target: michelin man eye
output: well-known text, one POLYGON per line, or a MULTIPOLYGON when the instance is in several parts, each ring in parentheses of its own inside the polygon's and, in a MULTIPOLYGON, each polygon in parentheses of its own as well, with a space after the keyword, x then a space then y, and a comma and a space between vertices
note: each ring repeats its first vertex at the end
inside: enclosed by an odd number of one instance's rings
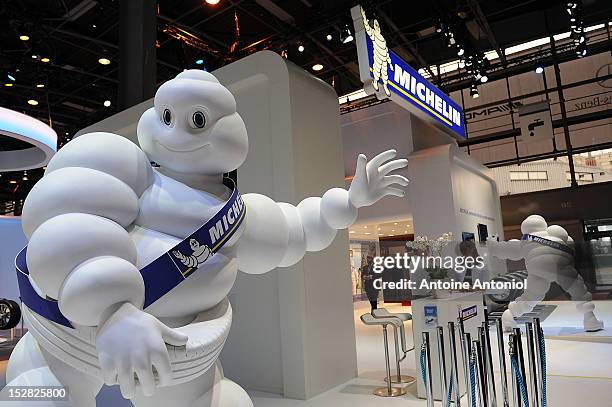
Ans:
POLYGON ((195 111, 197 112, 194 112, 192 118, 193 126, 196 128, 201 128, 205 127, 206 123, 206 118, 203 112, 199 111, 195 111))
POLYGON ((170 110, 169 109, 165 109, 162 116, 163 121, 166 125, 170 125, 172 121, 172 115, 170 110))

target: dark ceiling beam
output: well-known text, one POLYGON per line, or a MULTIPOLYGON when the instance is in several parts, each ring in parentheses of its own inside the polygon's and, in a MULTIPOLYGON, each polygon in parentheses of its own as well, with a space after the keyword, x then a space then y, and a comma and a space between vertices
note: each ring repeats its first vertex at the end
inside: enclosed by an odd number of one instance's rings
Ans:
POLYGON ((385 12, 379 10, 379 14, 383 19, 386 25, 387 25, 399 36, 402 41, 401 45, 405 45, 409 50, 411 55, 418 63, 418 64, 430 74, 433 79, 436 76, 433 72, 426 60, 421 56, 416 48, 408 39, 397 26, 388 16, 385 12))
POLYGON ((483 12, 477 0, 467 0, 468 4, 474 15, 476 20, 481 27, 485 32, 487 36, 489 42, 493 48, 497 53, 504 67, 507 63, 506 57, 504 54, 503 50, 499 45, 486 17, 483 12))
MULTIPOLYGON (((347 71, 351 74, 348 78, 352 85, 361 85, 361 81, 357 64, 348 62, 345 61, 310 33, 301 31, 296 25, 289 25, 275 16, 270 14, 288 28, 288 31, 292 31, 300 35, 304 35, 320 49, 326 53, 331 58, 340 64, 347 67, 347 71)), ((242 7, 240 7, 241 11, 242 11, 254 18, 274 31, 279 32, 278 27, 272 26, 269 22, 250 12, 242 7)), ((238 5, 237 2, 229 0, 231 4, 238 5)), ((264 8, 261 9, 265 10, 269 12, 264 8)))

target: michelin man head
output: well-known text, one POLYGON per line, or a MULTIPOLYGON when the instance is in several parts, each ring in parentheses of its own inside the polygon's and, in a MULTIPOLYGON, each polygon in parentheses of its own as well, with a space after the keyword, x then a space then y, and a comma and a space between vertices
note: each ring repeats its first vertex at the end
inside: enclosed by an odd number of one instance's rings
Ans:
POLYGON ((538 215, 530 215, 522 222, 521 227, 521 232, 524 234, 530 234, 540 232, 545 232, 548 226, 545 220, 542 216, 538 215))
POLYGON ((380 25, 377 19, 374 19, 373 23, 373 27, 376 32, 380 32, 381 31, 380 26, 380 25))
POLYGON ((137 133, 140 146, 150 159, 162 166, 176 172, 209 175, 216 175, 236 169, 244 162, 248 151, 248 140, 246 128, 242 119, 236 110, 236 103, 232 94, 210 73, 200 70, 186 70, 161 86, 156 93, 153 107, 144 112, 138 123, 137 133))

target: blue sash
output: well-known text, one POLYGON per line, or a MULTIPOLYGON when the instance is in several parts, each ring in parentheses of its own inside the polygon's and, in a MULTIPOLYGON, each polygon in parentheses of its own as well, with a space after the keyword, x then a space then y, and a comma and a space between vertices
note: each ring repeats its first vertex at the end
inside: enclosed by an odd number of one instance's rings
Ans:
POLYGON ((562 243, 543 238, 535 235, 529 234, 523 234, 521 240, 526 241, 531 241, 565 252, 573 256, 575 254, 573 249, 567 245, 562 243))
MULTIPOLYGON (((140 270, 145 286, 145 298, 144 309, 173 289, 195 272, 201 265, 224 246, 236 232, 243 221, 246 213, 246 208, 239 192, 235 186, 230 197, 223 207, 208 221, 184 240, 140 270)), ((70 321, 62 314, 56 300, 41 297, 34 289, 29 278, 29 272, 26 261, 27 245, 17 256, 15 260, 21 299, 28 308, 45 318, 61 325, 72 328, 70 321)))

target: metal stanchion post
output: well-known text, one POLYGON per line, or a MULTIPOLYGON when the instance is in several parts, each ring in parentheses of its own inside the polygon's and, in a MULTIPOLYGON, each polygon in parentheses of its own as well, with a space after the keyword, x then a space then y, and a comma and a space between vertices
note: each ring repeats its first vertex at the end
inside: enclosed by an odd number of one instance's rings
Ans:
POLYGON ((475 404, 476 400, 473 400, 473 396, 471 391, 471 387, 470 376, 471 376, 470 369, 470 361, 472 357, 473 353, 471 343, 471 337, 470 333, 464 333, 464 338, 466 349, 466 382, 467 380, 466 388, 468 397, 467 398, 468 402, 468 406, 471 407, 475 404))
POLYGON ((492 407, 497 407, 497 396, 495 384, 491 346, 490 331, 489 333, 488 315, 485 320, 484 327, 484 339, 485 345, 483 348, 483 353, 485 353, 486 365, 486 370, 488 373, 487 378, 489 399, 492 407))
POLYGON ((441 394, 441 398, 442 406, 445 406, 447 403, 447 379, 446 370, 445 347, 444 338, 443 327, 439 326, 437 328, 437 335, 438 353, 440 384, 441 394))
POLYGON ((425 382, 424 384, 426 389, 427 405, 429 407, 434 407, 433 382, 431 368, 431 356, 430 347, 429 332, 423 332, 422 334, 425 345, 425 382))
MULTIPOLYGON (((512 385, 513 403, 514 407, 520 407, 521 396, 518 382, 514 370, 511 370, 512 385)), ((516 337, 512 332, 509 336, 509 352, 511 360, 516 354, 516 337)))
MULTIPOLYGON (((524 355, 522 343, 522 334, 520 328, 514 328, 515 339, 516 347, 515 349, 518 362, 519 370, 523 380, 526 380, 525 365, 524 355)), ((528 394, 524 394, 523 396, 526 400, 523 402, 529 406, 529 401, 528 394)))
POLYGON ((481 344, 479 340, 473 340, 473 347, 476 357, 476 375, 478 379, 478 387, 479 401, 480 407, 488 407, 488 402, 486 388, 485 369, 482 348, 481 344))
POLYGON ((540 345, 544 342, 543 331, 541 327, 539 318, 533 318, 534 330, 534 340, 536 344, 537 348, 537 358, 536 363, 538 375, 539 381, 538 379, 539 393, 541 397, 540 402, 540 407, 547 407, 546 390, 546 372, 545 359, 546 357, 545 352, 540 345))
MULTIPOLYGON (((455 407, 461 407, 460 400, 461 396, 459 387, 458 370, 458 363, 456 343, 455 329, 455 325, 452 321, 448 322, 449 336, 450 351, 451 361, 451 385, 455 384, 454 385, 455 401, 455 407)), ((465 392, 469 391, 467 387, 465 392)))
POLYGON ((464 375, 464 379, 466 391, 466 398, 468 407, 472 407, 472 399, 470 381, 470 354, 471 344, 469 336, 465 332, 462 316, 461 310, 461 306, 458 306, 458 315, 457 324, 459 331, 459 338, 461 346, 462 359, 463 365, 464 375))
POLYGON ((528 364, 530 375, 530 384, 531 392, 530 396, 532 401, 532 407, 539 407, 540 400, 538 394, 539 394, 538 387, 538 379, 539 377, 536 372, 536 355, 539 355, 539 352, 536 353, 535 345, 539 347, 539 343, 534 343, 534 332, 533 323, 527 321, 526 326, 526 330, 528 358, 528 364))
POLYGON ((509 407, 509 402, 508 387, 507 378, 506 363, 504 347, 504 343, 503 326, 501 318, 496 320, 496 325, 498 344, 498 351, 500 366, 501 382, 503 401, 503 407, 509 407))
POLYGON ((489 393, 487 360, 486 355, 486 348, 484 329, 481 325, 478 329, 478 336, 480 356, 482 362, 480 366, 482 379, 483 391, 484 399, 485 401, 483 407, 489 407, 489 393))

